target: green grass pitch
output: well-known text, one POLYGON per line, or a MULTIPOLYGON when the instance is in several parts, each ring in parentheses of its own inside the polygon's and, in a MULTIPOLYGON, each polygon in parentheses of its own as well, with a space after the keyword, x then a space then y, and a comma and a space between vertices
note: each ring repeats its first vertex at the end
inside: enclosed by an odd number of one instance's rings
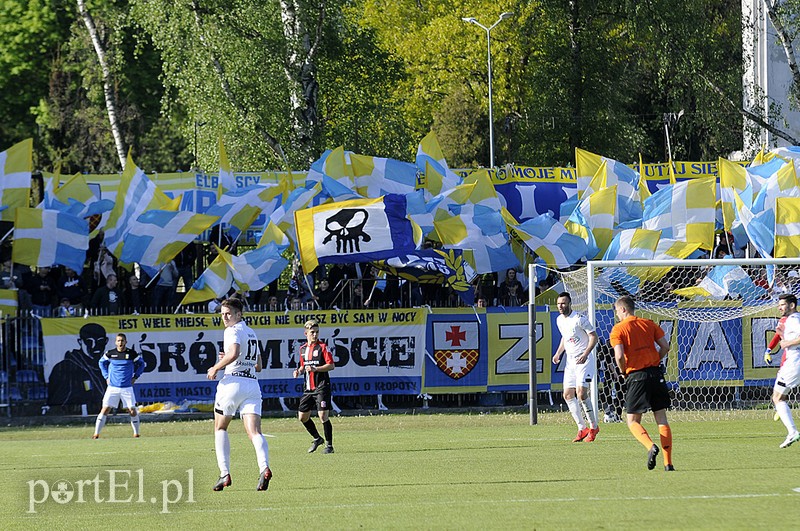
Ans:
MULTIPOLYGON (((270 437, 270 464, 275 474, 268 492, 255 492, 258 473, 253 449, 238 418, 230 425, 233 485, 222 492, 210 491, 218 475, 211 421, 142 422, 142 438, 133 440, 129 423, 108 423, 100 440, 91 440, 92 426, 0 428, 0 521, 3 529, 153 529, 157 527, 205 529, 276 525, 278 529, 564 529, 569 528, 646 529, 724 529, 791 528, 800 523, 800 444, 779 450, 786 431, 767 409, 759 412, 732 413, 729 420, 693 421, 671 413, 676 473, 664 473, 661 456, 655 471, 646 470, 646 453, 622 424, 603 424, 596 443, 571 443, 575 430, 566 413, 541 413, 538 426, 529 426, 527 415, 514 413, 474 414, 389 415, 333 418, 336 454, 306 453, 311 440, 296 419, 263 419, 263 429, 270 437), (114 474, 115 492, 110 493, 110 474, 114 474)), ((650 418, 644 426, 658 437, 650 418)))

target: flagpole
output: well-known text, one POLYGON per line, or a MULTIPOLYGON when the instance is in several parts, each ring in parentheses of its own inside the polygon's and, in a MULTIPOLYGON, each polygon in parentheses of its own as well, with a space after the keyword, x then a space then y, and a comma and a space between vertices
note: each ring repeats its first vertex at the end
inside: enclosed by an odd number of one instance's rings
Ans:
POLYGON ((165 262, 158 271, 148 282, 145 287, 145 289, 149 288, 149 287, 155 279, 156 279, 167 264, 165 262))
MULTIPOLYGON (((303 273, 303 277, 306 284, 312 297, 315 297, 313 290, 308 280, 308 276, 304 274, 303 273)), ((316 298, 313 298, 315 305, 316 303, 317 309, 322 310, 321 306, 316 298)))
POLYGON ((5 241, 14 230, 14 227, 12 227, 0 240, 0 244, 5 241))

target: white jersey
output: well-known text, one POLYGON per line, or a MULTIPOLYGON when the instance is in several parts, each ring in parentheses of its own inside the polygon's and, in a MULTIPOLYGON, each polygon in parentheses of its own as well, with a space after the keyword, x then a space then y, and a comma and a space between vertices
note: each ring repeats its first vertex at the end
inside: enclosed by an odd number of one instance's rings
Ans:
POLYGON ((242 321, 234 325, 229 327, 224 330, 224 351, 227 352, 228 348, 234 344, 240 344, 240 350, 239 357, 232 363, 225 367, 225 377, 240 377, 256 379, 255 367, 257 363, 259 354, 259 347, 257 337, 254 331, 242 321))
MULTIPOLYGON (((786 359, 780 368, 776 376, 775 389, 780 391, 782 394, 786 394, 793 388, 800 386, 800 344, 786 349, 786 359)), ((784 340, 793 340, 800 337, 800 313, 793 313, 787 317, 784 326, 784 331, 782 336, 784 340)))
MULTIPOLYGON (((557 318, 556 323, 562 337, 567 363, 574 363, 585 351, 589 344, 589 334, 595 331, 595 327, 585 315, 573 311, 567 316, 560 314, 557 318)), ((591 360, 594 355, 593 351, 587 360, 591 360)))

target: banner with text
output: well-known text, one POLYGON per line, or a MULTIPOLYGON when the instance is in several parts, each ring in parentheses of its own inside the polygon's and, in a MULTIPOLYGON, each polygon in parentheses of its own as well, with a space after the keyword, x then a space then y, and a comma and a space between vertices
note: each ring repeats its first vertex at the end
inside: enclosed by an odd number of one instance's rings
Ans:
MULTIPOLYGON (((245 318, 258 335, 264 368, 259 377, 264 397, 290 397, 302 394, 301 380, 292 378, 303 337, 303 325, 308 318, 316 318, 321 324, 321 340, 328 344, 337 365, 332 377, 335 395, 403 394, 526 391, 528 387, 528 336, 527 309, 515 308, 412 310, 331 311, 245 314, 245 318)), ((129 345, 143 355, 147 370, 135 386, 140 402, 213 399, 216 383, 204 378, 222 348, 223 328, 218 315, 143 315, 77 319, 42 319, 46 360, 44 369, 51 404, 99 402, 106 387, 96 362, 113 345, 116 332, 126 332, 129 345)), ((764 363, 762 356, 778 322, 773 310, 747 317, 705 324, 641 314, 657 321, 665 331, 672 349, 668 358, 668 378, 672 386, 735 385, 762 386, 774 383, 775 368, 764 363)), ((536 307, 537 390, 562 390, 563 362, 555 367, 550 360, 561 338, 554 322, 559 313, 546 307, 536 307)), ((599 337, 598 364, 614 363, 606 342, 614 319, 610 309, 602 305, 597 311, 599 337)))
MULTIPOLYGON (((219 315, 140 315, 81 319, 42 319, 46 358, 44 374, 49 384, 50 404, 95 402, 101 398, 105 388, 97 362, 104 352, 113 347, 117 332, 125 333, 130 347, 141 353, 146 365, 145 372, 134 386, 138 401, 213 400, 217 383, 206 379, 207 369, 214 364, 223 345, 223 327, 219 315)), ((263 397, 289 397, 302 395, 302 380, 291 376, 297 366, 299 348, 304 343, 303 324, 312 317, 320 323, 320 340, 328 344, 337 366, 331 377, 334 395, 393 394, 419 394, 421 387, 425 310, 334 311, 245 314, 245 320, 257 334, 264 367, 259 376, 263 397)))

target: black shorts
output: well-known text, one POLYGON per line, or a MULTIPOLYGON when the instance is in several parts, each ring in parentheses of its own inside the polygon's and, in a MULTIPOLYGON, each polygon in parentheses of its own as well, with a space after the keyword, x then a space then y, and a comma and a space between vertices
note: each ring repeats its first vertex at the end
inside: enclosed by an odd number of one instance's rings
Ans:
POLYGON ((649 410, 656 411, 669 408, 671 403, 669 393, 661 367, 652 367, 630 373, 625 380, 627 385, 626 394, 626 410, 628 414, 637 414, 644 413, 649 410))
POLYGON ((298 412, 325 411, 329 411, 331 408, 331 394, 330 387, 326 389, 313 391, 304 393, 300 401, 298 408, 298 412))

